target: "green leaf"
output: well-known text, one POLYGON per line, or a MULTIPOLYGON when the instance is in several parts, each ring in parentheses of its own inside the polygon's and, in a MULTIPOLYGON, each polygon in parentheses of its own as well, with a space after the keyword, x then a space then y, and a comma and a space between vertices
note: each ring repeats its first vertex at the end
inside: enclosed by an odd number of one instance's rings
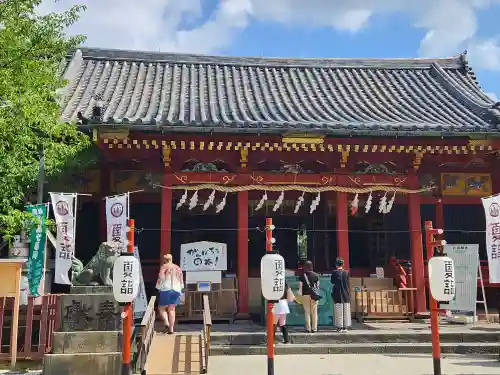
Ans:
POLYGON ((83 36, 66 36, 66 29, 78 20, 79 13, 86 8, 82 6, 75 6, 65 12, 40 15, 37 9, 42 0, 7 0, 0 2, 0 67, 0 176, 0 232, 7 240, 24 227, 29 220, 24 211, 24 206, 36 190, 38 174, 39 151, 42 144, 45 151, 45 174, 48 179, 56 178, 65 172, 69 166, 82 166, 87 158, 80 159, 91 143, 89 137, 77 129, 76 124, 60 123, 60 107, 56 93, 65 85, 60 68, 70 50, 76 47, 84 40, 83 36))

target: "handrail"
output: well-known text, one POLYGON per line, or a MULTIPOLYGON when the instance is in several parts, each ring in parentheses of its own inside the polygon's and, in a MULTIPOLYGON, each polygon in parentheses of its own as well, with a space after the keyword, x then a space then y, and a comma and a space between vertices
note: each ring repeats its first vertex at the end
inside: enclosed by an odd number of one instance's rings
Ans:
POLYGON ((146 311, 140 323, 135 325, 132 340, 132 346, 135 351, 132 365, 133 367, 134 373, 143 373, 145 367, 151 344, 153 340, 156 315, 155 308, 156 296, 152 296, 149 301, 146 311))
POLYGON ((210 337, 212 322, 211 314, 208 295, 204 294, 203 297, 203 319, 202 342, 202 365, 201 367, 202 373, 206 374, 208 371, 208 363, 210 351, 210 337))

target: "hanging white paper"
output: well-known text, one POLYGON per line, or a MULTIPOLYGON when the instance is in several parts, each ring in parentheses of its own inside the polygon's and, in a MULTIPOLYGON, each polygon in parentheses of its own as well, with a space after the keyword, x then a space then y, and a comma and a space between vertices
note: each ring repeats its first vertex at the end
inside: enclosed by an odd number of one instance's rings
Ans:
POLYGON ((50 193, 57 229, 57 244, 55 258, 55 277, 54 282, 58 284, 71 285, 71 281, 68 274, 71 267, 75 249, 75 231, 76 227, 75 210, 77 195, 76 193, 67 194, 63 193, 50 193))
POLYGON ((142 319, 147 309, 147 298, 145 288, 143 275, 142 270, 142 266, 137 245, 134 248, 134 255, 137 259, 141 265, 140 270, 140 283, 139 292, 133 304, 134 319, 142 319))
POLYGON ((127 192, 126 194, 106 197, 106 212, 107 234, 107 242, 117 242, 121 244, 120 248, 120 252, 126 251, 127 241, 127 230, 129 194, 127 192))
POLYGON ((489 273, 489 283, 500 283, 500 258, 499 254, 500 250, 500 195, 496 195, 482 199, 482 201, 486 218, 486 248, 488 257, 489 273))

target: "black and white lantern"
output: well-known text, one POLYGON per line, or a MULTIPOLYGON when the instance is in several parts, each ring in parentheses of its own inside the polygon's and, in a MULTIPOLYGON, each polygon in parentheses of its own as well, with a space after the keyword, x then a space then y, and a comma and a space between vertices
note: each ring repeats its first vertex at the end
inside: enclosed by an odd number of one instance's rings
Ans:
POLYGON ((261 260, 261 288, 263 296, 266 300, 275 301, 281 299, 285 291, 285 261, 283 257, 276 253, 266 253, 261 260))
POLYGON ((455 296, 455 278, 454 263, 452 259, 446 256, 435 256, 430 259, 428 263, 428 270, 430 290, 432 297, 439 302, 447 302, 453 300, 455 296))
POLYGON ((140 286, 140 264, 137 258, 131 253, 122 253, 122 255, 115 260, 113 267, 113 294, 118 303, 132 303, 138 294, 140 286))

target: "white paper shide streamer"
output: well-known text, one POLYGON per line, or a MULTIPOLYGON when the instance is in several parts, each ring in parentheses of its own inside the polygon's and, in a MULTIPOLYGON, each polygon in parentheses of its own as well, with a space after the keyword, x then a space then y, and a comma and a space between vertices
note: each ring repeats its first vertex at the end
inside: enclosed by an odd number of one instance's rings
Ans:
POLYGON ((187 200, 188 194, 187 190, 185 190, 181 198, 177 204, 176 209, 177 210, 178 210, 185 204, 187 200))
POLYGON ((273 211, 276 212, 280 207, 284 199, 284 191, 282 191, 275 203, 274 208, 273 206, 273 211))
POLYGON ((304 198, 305 192, 303 192, 301 196, 298 199, 295 206, 294 213, 297 214, 300 208, 304 203, 304 198))
POLYGON ((255 211, 257 211, 261 209, 267 200, 268 199, 267 192, 264 192, 264 193, 261 199, 258 203, 256 207, 255 206, 255 211))
POLYGON ((319 191, 317 195, 315 198, 311 203, 310 210, 310 214, 311 214, 316 210, 318 205, 319 205, 321 197, 319 191))
POLYGON ((392 209, 395 201, 396 193, 394 192, 391 198, 387 204, 385 208, 385 214, 390 212, 392 209))
POLYGON ((198 191, 195 191, 191 198, 189 202, 189 210, 191 210, 197 206, 198 200, 198 191))
POLYGON ((220 203, 216 206, 216 213, 217 213, 221 212, 224 208, 226 204, 227 199, 227 192, 226 192, 223 198, 220 203))
POLYGON ((205 203, 203 207, 203 211, 206 211, 209 207, 213 205, 215 198, 215 190, 212 191, 212 192, 205 203))
POLYGON ((387 193, 385 193, 383 197, 380 199, 379 204, 379 213, 386 213, 387 197, 387 193))
POLYGON ((370 192, 369 196, 365 204, 365 213, 368 213, 370 211, 372 204, 372 193, 370 192))

